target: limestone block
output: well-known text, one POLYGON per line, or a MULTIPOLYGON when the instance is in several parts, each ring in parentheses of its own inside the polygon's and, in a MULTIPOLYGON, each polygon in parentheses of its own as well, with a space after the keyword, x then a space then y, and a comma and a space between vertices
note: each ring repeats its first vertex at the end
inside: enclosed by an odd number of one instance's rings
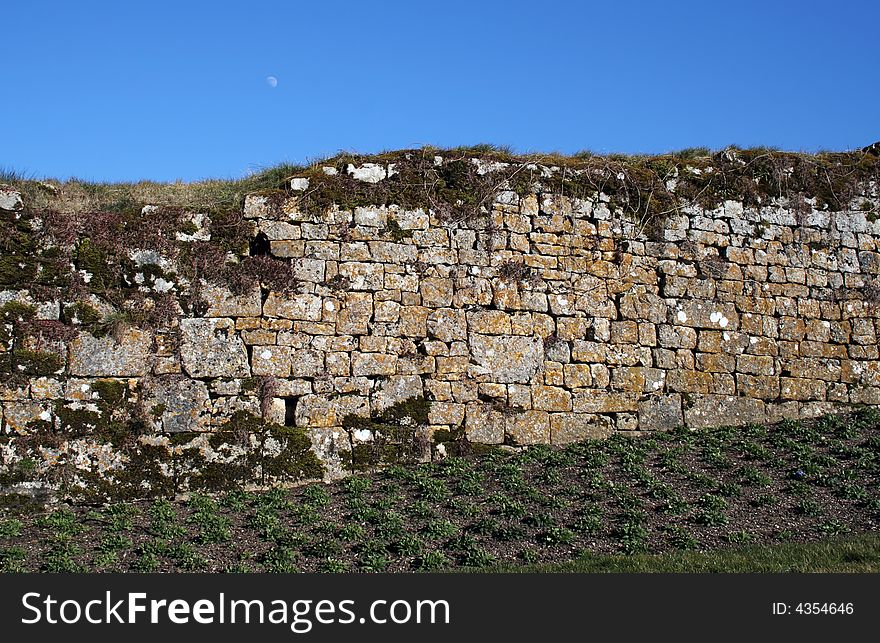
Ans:
POLYGON ((13 211, 18 211, 23 209, 23 203, 21 195, 19 192, 12 189, 3 187, 4 188, 0 188, 0 210, 13 211))
POLYGON ((291 263, 292 271, 294 278, 309 284, 317 284, 321 283, 325 280, 326 268, 326 261, 321 259, 302 257, 294 259, 291 263))
POLYGON ((534 385, 531 387, 532 397, 532 408, 538 410, 560 412, 570 411, 572 407, 571 394, 563 388, 556 386, 550 386, 534 385))
POLYGON ((429 413, 429 423, 433 425, 445 425, 458 426, 463 423, 465 415, 465 405, 452 402, 443 402, 433 401, 430 406, 429 413))
POLYGON ((47 402, 37 402, 24 401, 20 402, 3 402, 3 428, 5 433, 12 433, 22 435, 30 432, 28 424, 35 422, 52 422, 54 417, 52 410, 52 404, 47 402))
POLYGON ((382 241, 370 241, 368 245, 369 249, 369 257, 374 261, 400 266, 409 263, 414 263, 417 259, 417 251, 416 246, 399 243, 394 243, 382 241))
POLYGON ((301 226, 286 222, 271 220, 262 220, 259 224, 259 230, 265 234, 268 240, 272 241, 291 240, 297 240, 301 238, 301 226))
POLYGON ((670 323, 681 326, 697 328, 720 329, 734 330, 738 328, 739 317, 732 303, 724 303, 708 300, 695 300, 681 300, 669 311, 670 323))
POLYGON ((554 386, 562 386, 564 382, 563 364, 550 360, 545 360, 542 367, 544 384, 554 386))
POLYGON ((551 413, 549 417, 550 421, 550 442, 555 445, 562 445, 590 439, 602 439, 610 436, 612 432, 611 420, 606 416, 582 413, 551 413))
POLYGON ((509 281, 500 279, 492 282, 493 297, 492 301, 497 308, 503 310, 517 310, 523 308, 518 285, 509 281))
POLYGON ((369 322, 373 314, 373 298, 371 293, 361 292, 348 292, 345 299, 344 306, 337 314, 336 327, 336 333, 344 335, 362 335, 367 333, 369 322))
POLYGON ((468 330, 473 333, 477 333, 489 335, 502 335, 511 333, 511 315, 503 311, 495 310, 475 310, 466 313, 468 330))
POLYGON ((345 171, 355 179, 370 183, 377 183, 387 177, 387 170, 384 165, 373 163, 365 163, 359 166, 348 164, 345 171))
POLYGON ((394 355, 379 353, 366 353, 354 352, 352 355, 352 375, 358 376, 394 375, 396 371, 398 356, 394 355))
POLYGON ((712 385, 712 378, 711 374, 687 369, 675 369, 669 371, 667 375, 667 386, 670 391, 685 393, 708 393, 712 385))
POLYGON ((811 358, 791 359, 787 365, 791 376, 796 378, 817 379, 823 380, 829 382, 834 382, 841 381, 841 361, 837 359, 811 358))
POLYGON ((109 336, 98 339, 87 333, 80 333, 70 344, 69 373, 74 376, 94 376, 125 377, 146 375, 150 370, 152 359, 152 338, 149 332, 134 328, 126 330, 118 340, 109 336))
POLYGON ((538 337, 513 336, 509 335, 488 336, 471 333, 468 338, 473 360, 478 366, 481 373, 488 375, 491 381, 502 383, 526 383, 531 381, 543 361, 544 356, 543 341, 538 337))
POLYGON ((271 376, 283 378, 289 377, 291 372, 290 348, 285 346, 252 346, 251 368, 254 376, 271 376))
POLYGON ((696 353, 696 368, 702 372, 711 373, 730 373, 734 371, 736 367, 736 356, 718 353, 696 353))
POLYGON ((649 431, 664 431, 673 429, 683 424, 682 403, 681 396, 676 394, 668 395, 654 395, 638 402, 638 409, 639 429, 649 431))
POLYGON ((567 388, 586 388, 592 386, 592 376, 589 364, 565 364, 563 367, 564 379, 564 383, 567 388))
POLYGON ((395 211, 392 215, 402 230, 408 230, 429 229, 429 216, 421 208, 414 210, 401 210, 395 211))
POLYGON ((466 411, 465 430, 467 439, 472 442, 483 444, 500 444, 504 442, 505 432, 505 419, 503 414, 490 405, 480 402, 475 402, 466 405, 466 411))
POLYGON ((620 311, 621 315, 624 319, 644 321, 648 321, 657 324, 665 322, 667 318, 668 308, 666 301, 657 295, 650 293, 626 294, 620 298, 620 311))
POLYGON ((400 316, 400 311, 401 305, 394 301, 379 301, 375 303, 374 319, 378 322, 385 322, 394 323, 398 321, 400 316))
POLYGON ((273 218, 277 209, 277 199, 274 195, 254 194, 249 194, 245 196, 244 209, 244 214, 245 218, 253 219, 264 218, 273 218))
POLYGON ((336 407, 330 399, 322 395, 310 395, 301 396, 297 401, 295 411, 295 422, 297 426, 304 427, 332 427, 340 425, 342 418, 337 416, 336 407))
POLYGON ((201 294, 201 300, 208 306, 203 316, 208 317, 256 317, 260 316, 262 309, 260 290, 257 285, 247 293, 240 295, 235 295, 226 287, 202 281, 201 294))
POLYGON ((186 373, 192 377, 248 377, 250 373, 247 354, 244 343, 235 332, 232 320, 221 318, 197 319, 184 319, 180 320, 181 338, 181 362, 186 373))
POLYGON ((451 342, 457 340, 463 340, 467 338, 467 325, 465 313, 464 311, 447 308, 441 308, 430 313, 427 318, 426 323, 429 336, 434 337, 443 342, 451 342))
POLYGON ((63 397, 64 385, 60 380, 54 378, 44 377, 41 377, 31 380, 31 396, 35 399, 58 399, 63 397))
POLYGON ((269 293, 263 308, 264 315, 271 317, 278 317, 292 320, 315 321, 322 321, 322 297, 311 294, 291 294, 277 293, 273 291, 269 293))
POLYGON ((503 414, 505 431, 505 438, 509 439, 513 444, 518 445, 545 444, 550 443, 550 430, 549 415, 546 411, 532 410, 526 410, 507 413, 503 414))
POLYGON ((434 308, 451 306, 453 298, 453 280, 449 279, 429 277, 421 280, 420 290, 423 305, 434 308))
MULTIPOLYGON (((768 400, 777 400, 780 396, 780 378, 777 376, 767 376, 761 375, 757 376, 740 373, 736 373, 736 392, 740 395, 752 398, 768 400)), ((726 390, 724 393, 733 394, 733 390, 726 390)), ((720 392, 714 389, 713 392, 720 392)))
POLYGON ((615 390, 629 392, 641 392, 645 390, 646 386, 646 380, 645 369, 642 367, 631 367, 622 366, 611 369, 611 387, 615 390))
POLYGON ((774 358, 769 356, 747 355, 740 355, 736 357, 736 368, 737 372, 756 375, 769 376, 776 374, 775 363, 774 358))
POLYGON ((371 396, 371 406, 375 412, 380 412, 396 404, 415 397, 420 397, 424 395, 424 390, 421 376, 416 375, 397 375, 382 380, 371 396))
POLYGON ((148 417, 153 418, 153 426, 155 430, 169 433, 191 431, 207 430, 210 419, 210 400, 207 387, 204 382, 185 378, 178 377, 174 378, 156 378, 145 382, 144 402, 148 417))
POLYGON ((429 308, 421 306, 405 306, 400 309, 400 332, 402 336, 409 337, 418 337, 423 338, 427 336, 427 319, 432 311, 429 308))
POLYGON ((374 227, 385 227, 388 220, 388 215, 387 208, 371 206, 372 207, 356 207, 354 210, 354 221, 356 225, 374 227))
POLYGON ((581 340, 574 340, 572 347, 572 357, 575 362, 588 363, 605 363, 607 354, 607 347, 606 343, 581 340))
POLYGON ((383 264, 377 263, 355 262, 343 262, 339 264, 338 273, 348 279, 349 289, 357 291, 377 291, 383 289, 384 277, 384 268, 383 264))
POLYGON ((270 252, 274 257, 283 258, 293 258, 302 257, 305 251, 305 243, 301 240, 274 240, 270 242, 270 252))
POLYGON ((573 411, 577 413, 606 413, 633 412, 637 410, 639 395, 635 393, 628 393, 624 392, 614 393, 602 390, 584 389, 579 389, 572 392, 573 411))
POLYGON ((684 415, 686 425, 693 428, 701 428, 715 426, 739 426, 750 423, 760 423, 766 421, 766 409, 764 401, 740 397, 716 395, 693 394, 685 406, 684 415))

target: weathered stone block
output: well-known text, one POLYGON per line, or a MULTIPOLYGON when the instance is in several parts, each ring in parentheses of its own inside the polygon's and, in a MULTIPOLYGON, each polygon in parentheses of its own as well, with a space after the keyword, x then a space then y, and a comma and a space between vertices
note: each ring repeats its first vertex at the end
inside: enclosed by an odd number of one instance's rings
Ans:
POLYGON ((127 329, 118 340, 109 336, 98 339, 87 333, 80 333, 70 344, 69 373, 74 376, 124 377, 147 375, 150 369, 152 358, 152 337, 148 332, 137 329, 127 329))
POLYGON ((548 386, 534 385, 531 387, 532 395, 532 408, 537 410, 561 412, 570 411, 572 407, 571 394, 563 388, 556 386, 548 386))
POLYGON ((380 412, 398 403, 418 397, 422 397, 424 393, 422 378, 417 375, 398 375, 382 380, 371 397, 371 407, 376 412, 380 412))
POLYGON ((637 411, 639 395, 635 393, 613 393, 602 390, 574 390, 572 396, 574 413, 612 413, 637 411))
POLYGON ((235 295, 226 287, 202 281, 201 299, 207 306, 204 317, 257 317, 261 314, 262 306, 259 287, 256 286, 246 293, 241 295, 235 295))
POLYGON ((429 308, 421 306, 403 306, 400 311, 400 334, 407 337, 426 337, 428 333, 427 328, 427 319, 432 311, 429 308))
POLYGON ((716 426, 739 426, 750 423, 766 422, 766 410, 764 401, 742 397, 714 395, 692 394, 685 406, 684 416, 686 425, 693 428, 700 428, 716 426))
POLYGON ((54 419, 51 403, 41 402, 21 401, 23 402, 4 402, 3 407, 3 424, 5 433, 24 435, 30 432, 29 424, 37 422, 42 423, 51 423, 54 419))
POLYGON ((270 292, 263 308, 263 314, 270 317, 278 317, 292 320, 315 321, 322 321, 322 297, 311 294, 282 294, 270 292))
MULTIPOLYGON (((760 399, 769 400, 776 400, 780 395, 780 380, 778 376, 756 376, 739 373, 736 376, 736 393, 743 396, 760 399)), ((724 392, 732 395, 733 391, 728 390, 724 392)))
POLYGON ((733 304, 706 300, 680 300, 674 309, 670 309, 670 323, 676 325, 697 328, 720 329, 734 330, 738 328, 739 322, 739 316, 733 304))
POLYGON ((821 380, 784 377, 780 379, 780 395, 782 399, 801 401, 824 400, 826 396, 827 383, 821 380))
POLYGON ((564 364, 563 369, 565 386, 570 389, 577 388, 585 388, 592 385, 592 376, 589 364, 564 364))
POLYGON ((352 374, 356 376, 394 375, 396 371, 398 356, 394 355, 378 353, 364 353, 356 352, 352 354, 352 374))
POLYGON ((531 410, 504 413, 505 438, 516 445, 546 444, 550 442, 550 431, 549 414, 545 411, 531 410))
POLYGON ((464 311, 447 308, 441 308, 430 313, 426 320, 427 329, 430 336, 434 337, 444 342, 451 342, 457 340, 463 340, 467 338, 467 323, 464 311))
POLYGON ((683 424, 682 403, 681 396, 677 394, 654 395, 638 402, 638 409, 639 429, 647 431, 664 431, 673 429, 683 424))
POLYGON ((428 307, 437 308, 449 306, 452 304, 453 296, 453 283, 451 279, 437 278, 426 278, 421 281, 420 291, 423 305, 428 307))
POLYGON ((169 433, 206 430, 209 428, 211 407, 208 389, 204 382, 180 377, 150 379, 144 393, 144 404, 148 417, 152 418, 155 430, 169 433))
POLYGON ((641 392, 645 390, 646 384, 645 368, 641 367, 627 367, 623 366, 611 369, 611 385, 614 390, 629 392, 641 392))
POLYGON ((525 383, 531 381, 543 361, 544 354, 543 343, 539 337, 529 337, 504 335, 494 336, 470 334, 469 341, 473 361, 478 365, 480 372, 488 376, 493 381, 501 383, 525 383))
POLYGON ((180 321, 181 337, 181 362, 186 373, 192 377, 246 377, 250 375, 247 353, 243 341, 234 331, 234 325, 231 320, 223 318, 197 319, 184 319, 180 321))
POLYGON ((549 417, 550 421, 550 442, 555 445, 562 445, 590 439, 602 439, 610 436, 612 432, 611 420, 606 416, 581 413, 551 413, 549 417))
MULTIPOLYGON (((325 371, 324 352, 312 349, 292 349, 290 356, 290 372, 291 376, 300 378, 315 377, 321 376, 325 371)), ((348 360, 344 359, 342 363, 348 366, 348 360)), ((346 358, 348 357, 346 353, 342 353, 346 358)), ((339 375, 344 373, 333 373, 339 375)))
POLYGON ((465 427, 466 436, 469 441, 482 444, 500 444, 504 442, 505 432, 505 419, 501 412, 492 408, 492 406, 481 402, 467 403, 465 427))
POLYGON ((332 401, 324 395, 305 395, 297 400, 295 410, 295 422, 297 426, 306 427, 332 427, 340 425, 342 418, 337 417, 336 408, 332 401))
POLYGON ((253 346, 252 350, 251 367, 253 375, 260 376, 270 376, 286 378, 290 375, 290 359, 289 346, 253 346))
POLYGON ((685 393, 708 393, 712 385, 712 378, 711 374, 702 372, 682 369, 676 369, 668 372, 667 379, 667 385, 670 391, 685 393))

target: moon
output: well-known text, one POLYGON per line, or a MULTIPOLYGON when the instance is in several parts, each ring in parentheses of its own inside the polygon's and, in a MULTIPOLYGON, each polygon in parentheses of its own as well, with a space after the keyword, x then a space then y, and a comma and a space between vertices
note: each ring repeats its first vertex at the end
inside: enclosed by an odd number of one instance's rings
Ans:
POLYGON ((269 87, 273 88, 277 87, 278 81, 279 80, 275 77, 270 75, 266 77, 266 82, 269 87))

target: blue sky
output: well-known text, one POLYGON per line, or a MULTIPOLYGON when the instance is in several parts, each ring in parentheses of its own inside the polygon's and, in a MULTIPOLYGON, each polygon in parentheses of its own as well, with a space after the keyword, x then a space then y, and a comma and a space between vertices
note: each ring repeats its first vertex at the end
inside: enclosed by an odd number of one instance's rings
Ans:
POLYGON ((734 2, 537 1, 387 1, 115 2, 18 2, 4 3, 2 33, 6 62, 0 82, 0 165, 36 175, 104 180, 168 180, 234 176, 283 161, 299 162, 345 150, 369 152, 428 144, 448 146, 490 142, 525 151, 661 152, 690 146, 771 145, 795 150, 848 149, 880 140, 880 2, 872 1, 796 2, 738 0, 734 2), (274 89, 265 81, 269 75, 279 79, 274 89))

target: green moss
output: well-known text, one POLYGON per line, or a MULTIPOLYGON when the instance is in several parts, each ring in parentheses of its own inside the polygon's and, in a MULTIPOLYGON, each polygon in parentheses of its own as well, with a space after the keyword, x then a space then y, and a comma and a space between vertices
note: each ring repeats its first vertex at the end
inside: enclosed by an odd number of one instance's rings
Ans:
POLYGON ((113 379, 101 379, 92 383, 91 387, 93 391, 97 392, 100 399, 106 406, 112 408, 124 402, 127 398, 129 389, 125 381, 113 379))
POLYGON ((107 253, 89 239, 84 239, 77 245, 74 261, 77 269, 87 272, 91 275, 87 286, 91 292, 102 292, 115 286, 118 282, 118 275, 114 274, 112 267, 114 264, 109 261, 107 253))
POLYGON ((107 423, 100 412, 89 410, 83 407, 76 407, 65 405, 59 405, 55 411, 61 431, 75 435, 90 435, 103 428, 107 423))
POLYGON ((0 343, 8 346, 15 338, 19 338, 25 335, 25 331, 29 322, 33 320, 36 314, 35 307, 15 301, 10 301, 0 307, 0 343))
POLYGON ((192 235, 196 234, 199 230, 195 223, 191 221, 187 221, 180 225, 177 232, 187 235, 192 235))
POLYGON ((355 415, 347 415, 343 420, 343 427, 350 432, 357 430, 370 430, 372 440, 366 442, 353 444, 350 462, 346 464, 352 469, 359 470, 395 463, 414 462, 422 456, 427 445, 423 443, 422 437, 425 425, 427 425, 430 402, 422 396, 416 396, 395 404, 381 413, 368 418, 355 415))
POLYGON ((13 300, 6 303, 0 306, 0 317, 5 322, 14 324, 18 323, 27 322, 33 320, 36 314, 36 308, 31 305, 21 303, 13 300))
POLYGON ((7 471, 0 473, 0 487, 6 487, 34 480, 36 475, 36 463, 31 457, 25 457, 8 467, 7 471))
POLYGON ((64 308, 64 318, 70 321, 76 319, 78 323, 84 326, 92 326, 101 321, 102 317, 101 313, 91 305, 85 302, 79 301, 64 308))
POLYGON ((391 237, 394 241, 399 242, 408 238, 412 238, 413 234, 411 230, 406 230, 402 229, 397 221, 393 218, 389 217, 385 228, 384 233, 391 237))
POLYGON ((242 391, 245 392, 250 393, 254 392, 258 390, 260 386, 260 377, 248 377, 241 380, 240 385, 242 391))
POLYGON ((17 375, 30 376, 45 376, 52 375, 60 371, 63 367, 63 359, 57 354, 52 352, 40 351, 36 351, 25 349, 18 349, 13 352, 13 373, 17 375))
POLYGON ((295 481, 310 479, 321 479, 324 474, 324 467, 311 447, 311 441, 303 428, 297 427, 288 427, 269 424, 264 434, 281 443, 281 452, 276 456, 270 455, 265 446, 266 442, 264 438, 261 461, 261 467, 264 477, 264 483, 272 480, 295 481))

